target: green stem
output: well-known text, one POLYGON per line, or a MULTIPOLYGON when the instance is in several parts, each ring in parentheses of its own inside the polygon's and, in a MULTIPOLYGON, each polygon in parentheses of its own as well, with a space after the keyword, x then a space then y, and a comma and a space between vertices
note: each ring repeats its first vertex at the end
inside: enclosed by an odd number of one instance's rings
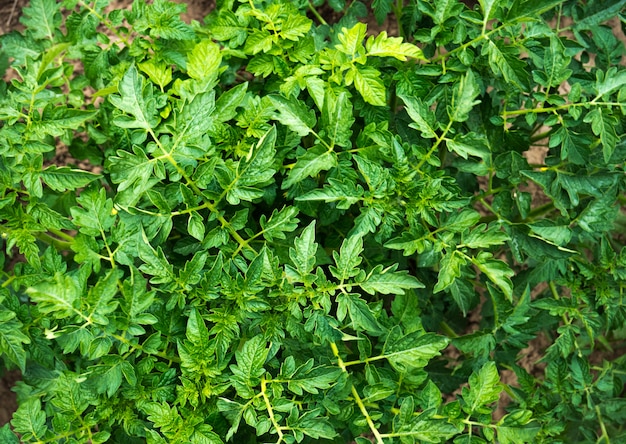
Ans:
POLYGON ((459 336, 450 326, 447 322, 443 321, 441 321, 439 327, 440 325, 441 330, 449 337, 454 338, 458 338, 459 336))
POLYGON ((451 120, 443 131, 441 135, 437 137, 436 141, 426 155, 422 158, 415 168, 416 170, 420 170, 423 165, 427 162, 432 155, 437 149, 441 143, 446 137, 447 134, 453 125, 453 121, 451 120))
POLYGON ((313 15, 317 20, 319 23, 325 26, 328 26, 328 24, 325 20, 319 13, 309 0, 308 4, 308 8, 313 15))
POLYGON ((277 433, 279 438, 276 444, 283 442, 284 438, 283 431, 282 433, 282 428, 278 423, 275 417, 271 403, 269 398, 267 395, 267 381, 264 376, 261 381, 261 392, 263 399, 265 403, 269 418, 277 433))
POLYGON ((163 146, 158 138, 152 129, 149 129, 149 133, 161 151, 163 158, 165 159, 174 167, 194 193, 204 201, 207 208, 215 215, 217 219, 229 232, 232 238, 236 240, 241 248, 247 248, 252 251, 255 255, 257 254, 256 250, 250 246, 232 226, 220 213, 215 204, 211 203, 204 195, 195 183, 191 179, 184 170, 172 156, 163 146))
POLYGON ((534 113, 538 114, 541 113, 553 112, 557 111, 566 110, 571 107, 590 106, 590 105, 597 106, 623 106, 623 104, 618 102, 604 102, 592 101, 588 102, 570 103, 562 105, 550 107, 542 107, 525 109, 511 110, 504 110, 501 115, 505 120, 509 117, 515 116, 519 116, 534 113))
MULTIPOLYGON (((364 416, 369 427, 376 440, 376 444, 384 444, 383 438, 373 421, 368 412, 361 398, 353 384, 351 384, 351 391, 357 405, 363 416, 364 416)), ((337 363, 338 365, 344 373, 348 374, 345 364, 340 356, 339 351, 335 343, 330 343, 331 348, 334 355, 337 359, 337 363)))

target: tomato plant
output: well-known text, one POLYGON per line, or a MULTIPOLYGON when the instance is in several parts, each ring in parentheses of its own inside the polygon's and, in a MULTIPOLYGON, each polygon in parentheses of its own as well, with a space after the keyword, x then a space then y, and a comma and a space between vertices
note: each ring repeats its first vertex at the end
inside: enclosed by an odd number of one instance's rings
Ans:
POLYGON ((9 75, 0 84, 0 361, 24 374, 16 389, 20 408, 0 433, 2 443, 121 443, 322 442, 431 443, 617 442, 626 439, 624 292, 626 273, 624 187, 626 70, 624 45, 606 22, 626 22, 624 0, 481 0, 470 6, 456 0, 342 1, 222 0, 202 23, 179 18, 186 6, 163 0, 135 0, 127 11, 109 8, 107 0, 32 0, 21 16, 25 29, 0 36, 0 68, 9 75), (367 29, 373 20, 392 22, 395 36, 367 29), (529 344, 537 350, 540 361, 523 364, 529 344), (69 162, 56 162, 61 151, 70 153, 69 162))

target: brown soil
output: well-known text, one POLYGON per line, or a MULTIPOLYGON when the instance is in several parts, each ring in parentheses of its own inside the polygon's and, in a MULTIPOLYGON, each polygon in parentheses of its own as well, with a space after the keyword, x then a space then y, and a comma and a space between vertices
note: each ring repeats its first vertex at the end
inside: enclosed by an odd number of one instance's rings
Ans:
POLYGON ((9 371, 4 374, 0 381, 0 427, 4 425, 10 421, 13 413, 17 408, 17 402, 15 393, 10 390, 21 378, 20 371, 9 371))

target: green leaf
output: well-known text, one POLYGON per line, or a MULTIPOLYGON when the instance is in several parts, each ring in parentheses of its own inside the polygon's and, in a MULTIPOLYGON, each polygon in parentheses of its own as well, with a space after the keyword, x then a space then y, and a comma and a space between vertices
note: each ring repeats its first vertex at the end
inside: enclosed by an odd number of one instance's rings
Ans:
POLYGON ((362 235, 353 235, 343 240, 339 253, 336 251, 333 252, 333 258, 337 267, 330 266, 330 271, 337 279, 344 280, 357 275, 361 271, 357 267, 362 261, 361 253, 363 252, 363 240, 362 235))
POLYGON ((372 335, 378 336, 385 332, 373 312, 366 302, 360 298, 358 294, 350 293, 340 293, 336 299, 338 305, 337 310, 339 320, 344 320, 346 313, 351 321, 353 328, 358 331, 365 331, 372 335))
POLYGON ((242 105, 248 88, 248 83, 244 82, 230 89, 221 95, 216 101, 214 117, 218 122, 226 122, 234 118, 237 114, 236 109, 242 105))
POLYGON ((349 95, 346 91, 342 91, 337 94, 330 90, 327 90, 324 99, 322 110, 322 116, 321 125, 325 128, 324 133, 330 141, 331 146, 337 145, 346 148, 351 147, 352 126, 355 121, 352 104, 350 101, 349 95))
POLYGON ((155 61, 154 59, 150 59, 137 65, 141 71, 148 75, 149 79, 156 84, 162 89, 172 81, 172 68, 164 63, 160 63, 155 61))
POLYGON ((462 407, 465 412, 469 414, 490 414, 492 411, 490 404, 498 401, 502 388, 496 364, 492 361, 487 361, 478 372, 473 372, 469 379, 469 388, 465 387, 462 390, 462 396, 464 403, 462 407))
POLYGON ((313 22, 307 17, 301 14, 289 14, 286 19, 284 19, 280 33, 281 37, 288 40, 297 41, 308 33, 311 28, 313 22))
POLYGON ((524 19, 531 20, 536 20, 542 14, 550 10, 556 6, 562 3, 561 0, 514 0, 508 12, 506 19, 508 21, 512 21, 524 19))
POLYGON ((54 41, 55 34, 59 32, 62 19, 60 12, 61 3, 51 0, 31 0, 28 7, 25 7, 20 18, 20 22, 26 26, 35 39, 41 39, 50 41, 54 41))
POLYGON ((467 120, 474 106, 481 102, 475 99, 480 92, 478 83, 472 70, 470 68, 456 85, 454 89, 449 116, 452 121, 459 122, 463 122, 467 120))
POLYGON ((118 85, 118 89, 119 95, 109 95, 109 100, 114 106, 130 116, 120 116, 114 119, 114 123, 123 128, 142 128, 148 130, 155 128, 159 122, 158 114, 151 84, 144 82, 144 78, 138 72, 134 64, 126 72, 118 85))
POLYGON ((623 9, 626 4, 626 0, 608 0, 597 4, 597 9, 591 14, 586 15, 573 23, 572 29, 577 33, 583 30, 591 30, 598 26, 602 23, 616 17, 623 9))
POLYGON ((494 224, 488 227, 484 224, 479 224, 466 234, 463 235, 462 240, 463 245, 469 248, 476 249, 481 249, 488 248, 495 245, 503 245, 509 238, 507 234, 494 224))
POLYGON ((258 335, 246 341, 240 349, 235 352, 236 364, 230 365, 230 369, 233 373, 233 384, 240 396, 248 399, 254 396, 253 388, 259 384, 261 376, 265 373, 264 364, 269 352, 269 348, 267 348, 267 342, 262 336, 258 335))
POLYGON ((204 81, 210 83, 216 80, 218 76, 222 57, 219 45, 208 39, 204 39, 197 43, 189 55, 187 63, 187 72, 191 78, 204 81))
POLYGON ((591 127, 594 134, 599 137, 602 143, 604 160, 607 164, 611 158, 620 139, 615 130, 618 120, 611 112, 606 109, 599 107, 595 107, 582 119, 586 122, 591 123, 591 127))
POLYGON ((80 281, 80 276, 64 275, 57 272, 52 281, 39 283, 28 288, 26 292, 31 300, 36 303, 40 312, 46 314, 51 314, 55 319, 73 318, 80 313, 78 309, 80 302, 80 298, 84 289, 84 283, 80 281))
POLYGON ((193 308, 190 313, 187 321, 186 334, 187 339, 196 345, 201 346, 207 344, 209 337, 209 332, 203 319, 198 309, 197 308, 193 308))
MULTIPOLYGON (((288 389, 293 393, 301 396, 304 392, 312 394, 318 394, 322 390, 326 390, 336 383, 341 373, 341 369, 330 367, 314 367, 314 359, 309 359, 308 361, 287 374, 282 374, 282 378, 288 379, 288 389)), ((286 367, 291 363, 295 367, 294 359, 290 355, 283 364, 283 373, 286 367)))
POLYGON ((487 23, 492 17, 497 8, 500 6, 501 0, 479 0, 479 3, 483 12, 484 23, 487 23))
POLYGON ((230 40, 233 47, 243 44, 248 34, 247 29, 248 24, 244 17, 235 15, 231 10, 225 9, 221 9, 216 19, 212 22, 212 26, 209 28, 212 36, 216 41, 228 41, 230 40))
POLYGON ((447 338, 430 333, 425 333, 422 331, 417 331, 407 334, 403 334, 402 330, 399 326, 395 326, 390 331, 386 337, 381 357, 387 359, 392 366, 399 372, 404 373, 412 369, 420 369, 425 367, 431 359, 441 354, 440 351, 446 347, 449 342, 447 338))
POLYGON ((97 111, 88 111, 58 106, 52 109, 52 111, 46 111, 43 115, 41 121, 34 121, 31 128, 36 133, 41 135, 45 134, 57 137, 64 135, 67 130, 74 130, 78 129, 88 121, 93 120, 98 113, 97 111))
POLYGON ((513 285, 510 278, 515 274, 507 264, 501 260, 493 259, 491 254, 486 252, 481 252, 472 262, 477 266, 479 270, 487 276, 490 281, 494 283, 497 287, 501 289, 505 296, 511 301, 513 292, 513 285))
POLYGON ((367 56, 386 57, 393 57, 402 61, 406 61, 408 57, 423 60, 425 59, 421 50, 415 45, 408 43, 403 43, 401 37, 388 37, 386 31, 383 31, 376 36, 370 36, 368 39, 366 44, 367 56))
POLYGON ((135 146, 132 153, 121 150, 116 151, 117 156, 110 156, 107 160, 105 164, 109 169, 113 183, 119 184, 117 188, 118 192, 126 190, 132 191, 132 195, 138 200, 142 194, 154 186, 159 180, 152 175, 155 163, 148 158, 143 150, 139 147, 135 146))
POLYGON ((305 136, 312 131, 316 124, 316 120, 314 112, 306 107, 305 103, 293 98, 288 98, 278 95, 271 95, 269 98, 277 111, 276 119, 300 136, 305 136))
POLYGON ((303 195, 296 197, 296 201, 303 201, 305 202, 312 201, 336 202, 337 209, 348 209, 355 203, 363 199, 364 191, 362 187, 351 181, 346 183, 333 178, 328 179, 329 184, 322 189, 315 189, 303 195))
POLYGON ((478 135, 473 133, 469 133, 464 135, 458 135, 453 139, 447 139, 446 142, 448 149, 456 153, 466 160, 470 156, 475 156, 484 160, 489 160, 491 152, 487 144, 487 139, 478 135))
POLYGON ((46 424, 46 415, 41 406, 41 402, 39 398, 34 397, 28 399, 21 403, 17 410, 13 415, 13 419, 11 420, 11 424, 16 432, 20 434, 22 440, 29 440, 34 439, 41 441, 47 429, 46 424))
POLYGON ((407 112, 413 121, 413 123, 409 124, 409 127, 417 129, 420 131, 423 138, 436 138, 437 136, 435 129, 435 117, 433 112, 429 108, 421 99, 405 96, 399 96, 405 104, 407 112))
POLYGON ((519 58, 519 50, 511 46, 507 46, 499 40, 495 41, 489 40, 483 51, 487 53, 490 67, 496 75, 501 75, 507 83, 510 83, 522 91, 528 91, 529 87, 529 75, 526 69, 527 64, 519 58))
POLYGON ((70 210, 75 223, 81 232, 87 235, 96 236, 101 236, 109 230, 115 222, 116 218, 113 212, 113 204, 112 200, 106 198, 106 193, 104 188, 97 189, 92 188, 82 192, 76 200, 81 207, 74 207, 70 210))
MULTIPOLYGON (((315 220, 313 220, 302 232, 300 236, 296 237, 294 241, 294 247, 289 247, 289 256, 297 271, 296 274, 303 278, 313 271, 316 264, 316 256, 318 245, 315 241, 315 220)), ((288 272, 291 268, 289 265, 285 265, 288 272)))
POLYGON ((414 276, 409 275, 407 271, 395 271, 397 268, 397 264, 383 269, 383 265, 377 265, 368 275, 364 281, 360 283, 361 288, 369 294, 375 294, 375 293, 400 295, 405 293, 405 289, 424 288, 424 285, 417 280, 414 276))
POLYGON ((74 190, 78 188, 84 187, 93 181, 99 179, 101 175, 77 169, 73 169, 69 167, 58 167, 53 164, 41 171, 41 178, 52 190, 63 192, 69 190, 74 190))
POLYGON ((4 307, 0 306, 3 309, 0 312, 0 356, 19 367, 22 372, 25 372, 26 362, 26 352, 24 345, 30 344, 30 339, 22 332, 23 324, 15 318, 16 314, 4 307))
POLYGON ((353 68, 354 82, 356 88, 366 102, 375 106, 386 106, 386 90, 385 86, 381 80, 381 73, 376 69, 367 67, 357 68, 353 68))
POLYGON ((308 177, 314 177, 322 171, 329 170, 337 165, 337 157, 335 153, 322 146, 318 145, 309 149, 302 155, 298 157, 295 164, 288 174, 286 179, 282 182, 282 189, 287 189, 292 187, 303 180, 308 177))
POLYGON ((0 442, 4 444, 20 444, 20 441, 17 435, 13 433, 8 422, 4 426, 0 427, 0 442))
POLYGON ((299 211, 296 207, 290 206, 288 207, 283 207, 280 211, 275 209, 270 216, 269 219, 263 214, 260 218, 259 223, 262 229, 263 236, 267 241, 271 242, 277 239, 285 239, 286 237, 284 233, 294 231, 298 226, 299 221, 297 217, 299 211))
POLYGON ((444 290, 454 283, 454 281, 462 275, 462 269, 467 263, 467 258, 459 252, 455 250, 444 255, 441 261, 437 281, 433 290, 436 293, 444 290))
POLYGON ((340 43, 339 45, 336 45, 336 49, 354 58, 360 55, 364 52, 363 41, 367 31, 367 25, 363 23, 358 23, 349 29, 343 27, 337 37, 340 43))

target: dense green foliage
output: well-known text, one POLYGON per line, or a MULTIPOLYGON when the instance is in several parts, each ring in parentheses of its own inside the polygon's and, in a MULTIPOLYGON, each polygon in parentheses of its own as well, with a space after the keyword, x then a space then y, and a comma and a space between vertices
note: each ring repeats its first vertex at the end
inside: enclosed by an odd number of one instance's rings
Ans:
POLYGON ((620 211, 624 188, 626 71, 623 67, 624 45, 604 23, 625 13, 626 0, 480 0, 473 9, 457 0, 341 1, 225 0, 201 23, 180 20, 185 7, 162 0, 136 0, 128 11, 109 10, 106 0, 32 0, 21 18, 26 30, 0 36, 0 70, 12 76, 0 84, 0 361, 24 373, 16 389, 20 406, 11 423, 0 430, 1 443, 195 443, 246 442, 423 443, 623 442, 626 438, 626 358, 620 357, 625 337, 626 224, 620 211), (362 20, 367 16, 390 21, 400 38, 371 32, 362 20), (545 146, 545 161, 530 165, 525 154, 532 146, 545 146), (542 362, 521 363, 531 340, 542 362), (73 156, 69 164, 55 164, 55 154, 64 147, 73 156))

